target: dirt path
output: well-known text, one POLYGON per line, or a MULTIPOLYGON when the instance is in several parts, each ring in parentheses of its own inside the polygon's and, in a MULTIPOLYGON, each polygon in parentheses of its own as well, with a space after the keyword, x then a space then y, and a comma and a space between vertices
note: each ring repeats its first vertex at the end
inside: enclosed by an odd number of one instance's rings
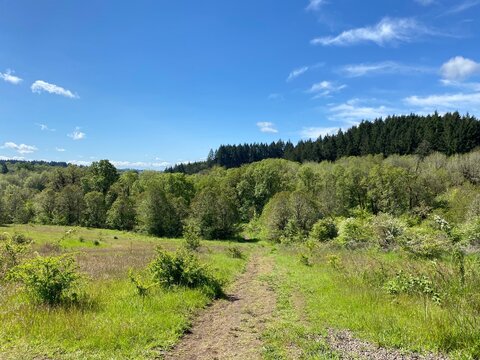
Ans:
POLYGON ((227 293, 227 298, 216 301, 213 305, 204 311, 194 323, 192 329, 170 353, 166 354, 165 359, 186 359, 190 360, 201 359, 247 359, 252 360, 261 358, 262 342, 260 338, 266 321, 271 317, 276 305, 276 298, 274 292, 261 277, 267 275, 273 270, 273 260, 261 254, 254 254, 245 271, 227 293))

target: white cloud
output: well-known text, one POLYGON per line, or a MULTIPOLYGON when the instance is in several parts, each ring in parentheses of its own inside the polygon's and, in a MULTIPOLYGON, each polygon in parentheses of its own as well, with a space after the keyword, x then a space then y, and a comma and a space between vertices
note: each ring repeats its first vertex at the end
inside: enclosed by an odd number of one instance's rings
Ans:
POLYGON ((77 94, 72 93, 71 91, 57 85, 48 83, 42 80, 37 80, 31 85, 31 89, 33 93, 37 93, 39 94, 43 92, 48 92, 46 93, 54 94, 70 98, 79 98, 77 94))
POLYGON ((25 157, 20 157, 14 156, 12 157, 0 155, 0 160, 25 160, 25 157))
POLYGON ((340 127, 304 127, 300 132, 302 138, 307 139, 317 139, 321 136, 336 134, 338 132, 339 128, 340 127))
POLYGON ((274 123, 270 122, 257 122, 257 126, 260 130, 261 132, 268 133, 278 133, 278 131, 275 127, 274 123))
POLYGON ((369 63, 353 64, 347 65, 341 68, 341 72, 350 77, 359 77, 368 75, 373 74, 394 74, 403 73, 407 74, 416 73, 427 73, 437 71, 432 68, 419 66, 413 66, 402 64, 392 61, 384 61, 386 62, 373 63, 369 63))
POLYGON ((68 134, 66 135, 74 140, 81 140, 85 138, 86 136, 86 134, 85 133, 80 131, 80 127, 76 127, 72 133, 70 134, 68 134))
POLYGON ((8 82, 15 85, 20 84, 23 80, 20 78, 12 74, 15 72, 11 71, 13 70, 7 69, 5 73, 1 73, 0 71, 0 79, 2 79, 6 82, 8 82))
POLYGON ((20 154, 27 154, 32 153, 38 150, 37 147, 31 145, 21 144, 17 144, 13 142, 7 142, 1 147, 3 148, 10 149, 16 151, 20 154))
POLYGON ((55 150, 58 152, 65 152, 66 150, 67 149, 61 148, 56 147, 55 150))
POLYGON ((480 4, 480 0, 467 0, 452 8, 443 14, 444 15, 459 13, 469 9, 470 8, 476 6, 480 4))
POLYGON ((315 11, 319 10, 321 6, 325 3, 325 0, 309 0, 309 3, 307 7, 306 6, 306 10, 311 11, 315 11))
POLYGON ((318 98, 328 96, 332 94, 333 93, 338 92, 342 90, 348 86, 344 85, 337 85, 329 81, 323 81, 312 85, 312 86, 308 91, 309 93, 313 93, 315 94, 314 98, 318 98))
POLYGON ((428 108, 432 110, 442 109, 459 110, 462 108, 473 108, 471 107, 480 108, 480 92, 475 93, 465 93, 443 94, 436 94, 423 97, 419 96, 411 96, 404 99, 404 101, 407 105, 428 108))
POLYGON ((418 3, 424 6, 428 6, 431 5, 435 3, 435 0, 414 0, 418 3))
POLYGON ((353 29, 345 31, 336 36, 319 37, 312 40, 311 43, 315 45, 322 45, 326 46, 330 45, 345 46, 365 42, 372 42, 378 45, 383 46, 388 43, 407 42, 415 40, 422 35, 433 34, 433 32, 412 18, 391 18, 385 17, 377 25, 353 29))
POLYGON ((139 161, 135 162, 127 161, 111 161, 111 162, 115 167, 120 168, 157 168, 162 169, 166 167, 171 165, 171 163, 167 162, 147 162, 139 161))
POLYGON ((287 78, 287 82, 291 81, 300 76, 309 70, 309 68, 308 66, 305 66, 292 70, 287 78))
POLYGON ((91 165, 92 162, 91 161, 77 160, 70 160, 66 162, 69 164, 71 164, 81 166, 87 166, 91 165))
POLYGON ((478 82, 464 82, 445 79, 441 79, 440 81, 443 85, 458 88, 465 90, 476 92, 480 92, 480 83, 478 82))
POLYGON ((470 59, 465 58, 461 56, 458 56, 451 59, 442 65, 441 69, 441 73, 444 79, 453 80, 462 80, 476 74, 480 74, 480 64, 470 59))
POLYGON ((53 132, 57 130, 53 129, 52 129, 47 126, 49 125, 39 123, 35 124, 40 127, 40 130, 45 131, 51 131, 53 132))
POLYGON ((385 117, 394 112, 394 109, 392 109, 383 105, 377 106, 373 106, 363 105, 361 100, 357 99, 352 99, 344 103, 338 105, 334 105, 329 108, 330 116, 331 120, 337 120, 347 122, 350 124, 356 124, 363 120, 371 120, 382 117, 385 117))

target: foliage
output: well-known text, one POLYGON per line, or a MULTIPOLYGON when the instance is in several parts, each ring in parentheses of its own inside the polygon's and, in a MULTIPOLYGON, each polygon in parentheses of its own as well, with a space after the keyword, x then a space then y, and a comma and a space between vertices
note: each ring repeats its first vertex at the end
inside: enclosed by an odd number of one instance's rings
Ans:
POLYGON ((311 231, 309 235, 310 239, 321 242, 326 242, 332 240, 338 236, 338 230, 336 225, 334 221, 330 219, 326 218, 318 221, 314 224, 311 231))
POLYGON ((232 246, 227 248, 227 252, 231 258, 238 259, 243 259, 245 256, 241 249, 237 246, 232 246))
MULTIPOLYGON (((456 112, 442 115, 436 113, 425 116, 416 115, 390 116, 385 119, 377 119, 372 122, 364 121, 344 132, 340 130, 337 134, 324 136, 314 140, 302 140, 295 146, 290 142, 279 141, 265 144, 221 145, 217 150, 211 153, 207 161, 177 165, 166 170, 170 172, 182 172, 191 174, 213 166, 235 167, 269 158, 281 158, 301 162, 314 161, 318 162, 326 160, 334 161, 342 157, 372 154, 382 154, 386 156, 394 154, 414 154, 422 160, 430 153, 437 151, 449 155, 469 152, 480 145, 480 122, 475 118, 469 115, 461 116, 456 112)), ((473 173, 472 179, 477 174, 473 173)))
POLYGON ((42 257, 38 256, 14 268, 9 274, 9 278, 14 281, 21 283, 32 298, 40 302, 51 306, 68 303, 73 303, 79 300, 79 295, 81 275, 77 272, 78 268, 74 259, 70 254, 56 257, 42 257))
POLYGON ((201 242, 201 229, 198 223, 194 220, 190 220, 185 223, 183 230, 183 236, 185 240, 185 246, 188 250, 192 251, 196 251, 199 249, 201 242))
POLYGON ((426 228, 418 227, 409 229, 406 231, 401 244, 402 248, 406 251, 417 257, 429 259, 433 259, 438 258, 445 254, 450 248, 451 244, 447 236, 441 232, 426 228))
POLYGON ((348 248, 353 249, 361 247, 365 247, 373 243, 375 236, 374 231, 369 218, 347 218, 340 223, 339 230, 339 235, 337 239, 338 243, 348 248))
POLYGON ((24 235, 19 233, 15 233, 11 235, 7 233, 2 233, 4 234, 0 234, 0 280, 3 280, 10 270, 16 266, 19 265, 29 249, 32 240, 24 235))
POLYGON ((148 284, 144 281, 138 276, 135 275, 132 269, 130 269, 129 272, 129 278, 131 282, 135 287, 135 290, 138 296, 142 297, 146 297, 148 294, 149 289, 156 285, 156 283, 152 283, 148 284))
POLYGON ((168 252, 158 247, 155 259, 152 262, 149 267, 154 280, 163 287, 168 288, 176 286, 181 286, 191 288, 200 288, 204 290, 211 296, 216 297, 222 295, 222 287, 220 281, 213 276, 207 266, 201 264, 196 256, 192 253, 186 250, 178 250, 174 253, 168 252))
POLYGON ((125 196, 119 196, 112 205, 107 214, 107 225, 113 228, 123 230, 132 230, 135 225, 136 212, 135 210, 133 201, 129 197, 125 196))
POLYGON ((232 189, 226 187, 221 184, 212 183, 211 185, 205 187, 199 191, 193 200, 191 211, 191 216, 200 226, 203 238, 208 239, 225 239, 233 235, 235 231, 238 218, 238 213, 232 189))
POLYGON ((398 245, 402 242, 403 236, 406 230, 407 226, 404 222, 399 219, 387 214, 380 214, 373 219, 373 227, 377 237, 380 247, 384 249, 392 249, 398 245))

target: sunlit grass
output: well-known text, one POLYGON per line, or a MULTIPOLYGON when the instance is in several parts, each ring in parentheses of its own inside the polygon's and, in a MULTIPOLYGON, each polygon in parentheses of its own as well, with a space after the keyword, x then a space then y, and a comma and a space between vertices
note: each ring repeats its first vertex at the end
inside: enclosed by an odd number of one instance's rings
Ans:
MULTIPOLYGON (((314 265, 310 267, 301 264, 297 253, 290 249, 279 252, 276 256, 278 272, 288 276, 279 276, 282 292, 289 292, 290 299, 300 293, 303 298, 304 313, 313 333, 323 334, 326 328, 351 329, 358 336, 383 346, 423 352, 438 352, 449 353, 453 358, 466 359, 478 358, 480 349, 480 328, 476 327, 478 316, 474 306, 468 306, 452 300, 457 286, 455 279, 447 284, 440 284, 445 301, 443 305, 436 305, 428 300, 425 312, 425 302, 420 297, 406 296, 393 297, 386 292, 378 278, 381 267, 410 269, 414 267, 420 270, 432 272, 430 263, 409 259, 398 254, 367 253, 329 249, 321 251, 314 256, 314 265), (334 268, 328 261, 328 254, 336 254, 340 259, 340 267, 334 268)), ((480 296, 479 289, 475 289, 476 293, 468 296, 480 296)), ((461 298, 468 295, 461 293, 461 298)))
MULTIPOLYGON (((101 232, 105 246, 62 246, 62 252, 73 251, 82 270, 88 278, 85 290, 86 300, 76 306, 51 308, 32 304, 22 292, 10 285, 3 288, 0 297, 0 349, 1 359, 32 359, 44 356, 63 359, 140 359, 156 357, 175 344, 189 326, 194 314, 211 302, 211 298, 199 289, 183 289, 164 290, 154 286, 145 298, 136 295, 134 287, 128 278, 128 271, 131 267, 137 272, 149 276, 144 270, 154 255, 155 246, 160 245, 172 250, 182 245, 184 241, 177 239, 159 239, 142 235, 115 231, 78 228, 73 236, 83 238, 82 244, 94 240, 101 232)), ((211 241, 203 242, 198 256, 226 286, 244 269, 246 259, 234 259, 227 254, 228 243, 211 241)), ((62 237, 68 227, 16 225, 2 230, 21 232, 34 239, 35 245, 41 247, 62 237)), ((241 244, 247 253, 252 244, 241 244)), ((68 245, 78 240, 66 239, 68 245)))

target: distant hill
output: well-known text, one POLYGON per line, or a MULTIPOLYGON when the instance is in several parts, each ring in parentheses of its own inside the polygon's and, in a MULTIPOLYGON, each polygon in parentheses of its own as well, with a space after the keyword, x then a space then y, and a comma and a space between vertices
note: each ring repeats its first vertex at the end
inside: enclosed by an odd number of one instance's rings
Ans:
POLYGON ((471 115, 461 115, 457 112, 440 115, 436 112, 431 115, 418 115, 390 116, 384 119, 377 119, 373 121, 365 121, 344 131, 340 130, 335 134, 320 137, 316 140, 302 140, 295 145, 289 141, 285 142, 280 140, 269 144, 261 143, 234 145, 222 145, 215 151, 211 151, 206 161, 175 165, 165 170, 167 172, 175 172, 191 174, 216 166, 230 168, 235 167, 269 158, 280 158, 300 162, 329 160, 333 161, 345 156, 358 156, 372 154, 382 154, 386 156, 394 154, 405 155, 417 153, 427 154, 433 151, 439 152, 449 155, 468 152, 480 146, 480 121, 471 115))

